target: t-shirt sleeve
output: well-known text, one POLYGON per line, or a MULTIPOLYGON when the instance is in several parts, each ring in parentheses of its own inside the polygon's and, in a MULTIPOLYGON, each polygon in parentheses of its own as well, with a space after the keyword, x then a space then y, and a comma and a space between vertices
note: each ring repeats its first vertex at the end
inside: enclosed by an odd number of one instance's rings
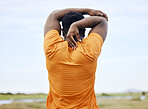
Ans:
POLYGON ((48 31, 44 37, 44 50, 45 54, 52 52, 51 51, 51 50, 55 44, 59 44, 58 43, 63 41, 63 38, 60 36, 58 31, 56 30, 52 30, 48 31))
POLYGON ((101 48, 103 44, 103 40, 101 36, 99 34, 95 33, 91 33, 87 36, 89 37, 84 38, 84 40, 81 40, 85 43, 86 47, 89 47, 87 48, 91 49, 92 53, 98 57, 99 56, 101 52, 101 48))

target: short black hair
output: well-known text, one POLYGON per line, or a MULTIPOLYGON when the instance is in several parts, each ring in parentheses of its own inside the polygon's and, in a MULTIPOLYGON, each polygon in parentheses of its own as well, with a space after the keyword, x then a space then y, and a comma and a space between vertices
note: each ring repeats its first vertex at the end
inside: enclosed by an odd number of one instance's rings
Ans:
MULTIPOLYGON (((63 16, 62 20, 62 24, 64 32, 67 34, 68 30, 69 30, 70 26, 73 22, 80 21, 78 20, 84 19, 84 17, 81 13, 77 12, 74 12, 72 11, 68 13, 63 16)), ((80 29, 79 32, 81 31, 85 31, 85 29, 80 29)))

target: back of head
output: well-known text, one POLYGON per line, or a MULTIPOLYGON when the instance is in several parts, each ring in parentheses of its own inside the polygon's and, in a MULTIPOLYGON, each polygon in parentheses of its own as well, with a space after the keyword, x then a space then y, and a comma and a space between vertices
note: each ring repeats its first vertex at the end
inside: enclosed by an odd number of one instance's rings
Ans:
MULTIPOLYGON (((81 13, 76 12, 72 12, 72 11, 68 13, 63 16, 62 21, 63 31, 64 29, 65 34, 67 34, 71 24, 74 22, 78 21, 85 18, 84 17, 81 13)), ((84 29, 80 29, 79 32, 83 32, 86 30, 84 29)))

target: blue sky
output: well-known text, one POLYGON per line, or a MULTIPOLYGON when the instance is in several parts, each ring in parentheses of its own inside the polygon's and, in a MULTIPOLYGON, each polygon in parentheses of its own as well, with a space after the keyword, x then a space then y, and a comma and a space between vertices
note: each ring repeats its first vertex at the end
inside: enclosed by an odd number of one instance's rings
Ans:
POLYGON ((134 89, 148 91, 148 34, 147 30, 148 26, 148 1, 146 0, 86 0, 64 0, 60 1, 46 0, 43 1, 39 0, 1 0, 0 3, 0 69, 0 92, 23 92, 27 93, 40 92, 48 93, 49 89, 48 78, 45 62, 45 58, 43 50, 43 30, 46 18, 53 11, 57 9, 70 8, 91 8, 98 9, 104 11, 108 15, 109 19, 108 25, 109 25, 107 38, 102 48, 102 52, 98 60, 98 65, 96 73, 96 77, 95 88, 96 93, 103 92, 120 92, 125 91, 128 89, 134 89))

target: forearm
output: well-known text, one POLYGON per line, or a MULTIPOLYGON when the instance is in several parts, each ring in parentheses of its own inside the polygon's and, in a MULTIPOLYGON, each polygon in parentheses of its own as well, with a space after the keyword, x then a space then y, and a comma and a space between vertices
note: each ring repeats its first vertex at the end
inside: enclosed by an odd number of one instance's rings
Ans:
POLYGON ((94 16, 90 16, 92 17, 88 17, 79 21, 73 23, 72 25, 76 26, 78 29, 87 28, 92 28, 99 24, 100 23, 105 19, 104 17, 94 16))
POLYGON ((69 8, 67 9, 57 10, 53 12, 52 13, 56 19, 61 20, 62 17, 67 13, 72 12, 70 11, 78 12, 84 15, 84 14, 88 14, 91 10, 92 9, 84 8, 69 8))

